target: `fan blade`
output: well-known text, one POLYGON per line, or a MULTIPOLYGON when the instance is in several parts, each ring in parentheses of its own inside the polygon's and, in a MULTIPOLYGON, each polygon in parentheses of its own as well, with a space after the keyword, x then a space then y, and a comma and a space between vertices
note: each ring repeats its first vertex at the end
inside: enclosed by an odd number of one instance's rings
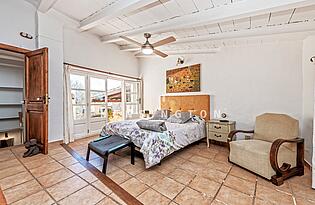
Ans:
POLYGON ((124 36, 121 36, 119 37, 131 43, 135 44, 139 46, 140 46, 144 45, 134 40, 124 36))
POLYGON ((170 37, 169 37, 165 39, 164 39, 152 44, 153 47, 157 47, 173 42, 177 40, 172 36, 170 37))
POLYGON ((154 48, 154 52, 155 54, 160 56, 164 58, 168 56, 168 55, 158 50, 155 50, 154 48))

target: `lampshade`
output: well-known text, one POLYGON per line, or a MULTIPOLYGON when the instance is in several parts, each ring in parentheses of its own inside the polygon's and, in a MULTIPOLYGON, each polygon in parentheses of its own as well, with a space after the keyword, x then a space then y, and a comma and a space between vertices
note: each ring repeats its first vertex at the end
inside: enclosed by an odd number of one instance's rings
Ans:
POLYGON ((141 52, 146 55, 149 55, 153 53, 153 49, 152 45, 150 45, 147 41, 141 48, 141 52))

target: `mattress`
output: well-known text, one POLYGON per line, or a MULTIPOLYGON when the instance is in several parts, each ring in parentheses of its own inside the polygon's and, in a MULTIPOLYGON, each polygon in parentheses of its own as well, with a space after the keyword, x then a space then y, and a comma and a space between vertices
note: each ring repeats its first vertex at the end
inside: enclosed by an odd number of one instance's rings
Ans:
POLYGON ((151 167, 161 162, 162 159, 176 151, 181 149, 188 145, 201 139, 206 136, 205 127, 205 121, 195 122, 190 121, 183 124, 164 122, 166 123, 167 131, 161 132, 157 132, 141 129, 140 129, 136 123, 139 120, 124 120, 126 121, 111 122, 104 126, 101 133, 101 136, 112 135, 119 135, 127 138, 131 140, 136 146, 140 148, 140 152, 143 154, 146 168, 151 167))

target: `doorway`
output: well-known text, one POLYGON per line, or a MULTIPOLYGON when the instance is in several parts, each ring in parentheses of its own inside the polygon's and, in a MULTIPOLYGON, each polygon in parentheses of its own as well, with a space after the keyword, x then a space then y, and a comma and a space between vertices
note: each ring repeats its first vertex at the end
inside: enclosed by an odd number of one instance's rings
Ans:
POLYGON ((25 49, 0 43, 0 127, 0 137, 1 147, 7 147, 21 144, 32 139, 37 139, 37 142, 41 149, 42 153, 47 154, 48 152, 48 102, 49 98, 48 93, 48 49, 45 48, 32 51, 25 49))

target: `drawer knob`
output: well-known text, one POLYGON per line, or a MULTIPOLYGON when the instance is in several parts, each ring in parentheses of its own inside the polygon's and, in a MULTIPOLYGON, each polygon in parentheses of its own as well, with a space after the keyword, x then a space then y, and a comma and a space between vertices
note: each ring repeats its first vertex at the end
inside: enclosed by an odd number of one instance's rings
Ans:
POLYGON ((221 135, 214 134, 214 136, 219 138, 223 136, 221 135))
POLYGON ((214 126, 215 129, 221 129, 221 126, 214 126))

